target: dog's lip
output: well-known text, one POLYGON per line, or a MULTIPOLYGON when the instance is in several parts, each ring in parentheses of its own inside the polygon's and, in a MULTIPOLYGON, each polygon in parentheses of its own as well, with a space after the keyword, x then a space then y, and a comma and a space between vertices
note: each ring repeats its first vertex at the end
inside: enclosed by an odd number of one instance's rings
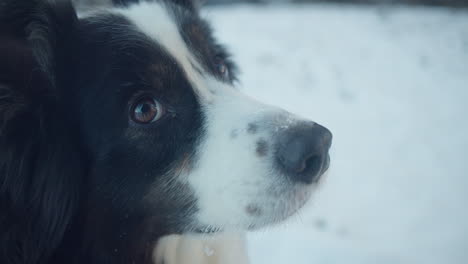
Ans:
POLYGON ((201 226, 203 227, 199 227, 195 228, 194 232, 196 233, 203 234, 212 234, 221 232, 222 230, 221 228, 213 226, 201 226))
MULTIPOLYGON (((266 226, 273 225, 280 223, 284 221, 297 213, 306 205, 310 198, 311 192, 311 186, 301 186, 306 188, 302 189, 302 191, 296 190, 296 203, 293 202, 284 208, 284 211, 275 217, 274 216, 271 220, 264 223, 252 223, 243 230, 252 231, 260 229, 266 226)), ((199 234, 214 234, 219 233, 224 231, 223 228, 218 227, 214 226, 202 225, 192 230, 192 232, 199 234)), ((316 181, 312 182, 315 184, 318 184, 323 176, 328 170, 330 166, 330 156, 331 155, 327 154, 325 162, 323 164, 318 177, 316 181)))

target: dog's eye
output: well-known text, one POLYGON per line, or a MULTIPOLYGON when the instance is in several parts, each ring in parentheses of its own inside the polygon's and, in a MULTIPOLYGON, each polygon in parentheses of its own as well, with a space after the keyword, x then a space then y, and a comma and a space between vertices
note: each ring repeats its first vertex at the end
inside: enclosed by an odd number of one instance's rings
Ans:
POLYGON ((145 97, 135 102, 131 109, 131 117, 133 121, 137 123, 146 124, 154 122, 160 119, 165 113, 165 109, 162 104, 155 99, 151 97, 145 97))
POLYGON ((226 80, 229 79, 229 69, 224 60, 223 59, 218 57, 217 59, 216 57, 216 65, 215 63, 216 70, 220 75, 222 78, 226 80))

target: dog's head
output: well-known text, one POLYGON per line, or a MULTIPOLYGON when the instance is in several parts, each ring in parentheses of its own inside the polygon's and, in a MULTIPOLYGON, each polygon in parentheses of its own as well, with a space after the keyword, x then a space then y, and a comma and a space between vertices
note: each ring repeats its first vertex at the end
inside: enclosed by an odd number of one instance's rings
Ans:
MULTIPOLYGON (((0 60, 0 102, 2 155, 14 148, 31 162, 28 174, 55 163, 61 163, 60 169, 48 171, 65 182, 55 189, 66 190, 71 183, 81 186, 72 204, 87 214, 85 222, 93 225, 96 232, 126 237, 129 225, 141 231, 158 235, 175 232, 207 232, 224 229, 252 229, 283 220, 298 210, 306 202, 321 176, 328 168, 332 134, 324 127, 275 107, 263 104, 240 93, 236 86, 236 69, 227 52, 215 39, 209 26, 199 15, 197 7, 188 1, 144 1, 76 15, 72 6, 58 1, 8 1, 0 7, 0 56, 5 59, 0 60), (77 165, 86 171, 78 173, 87 176, 77 179, 77 165)), ((31 178, 23 192, 35 185, 31 178)), ((10 166, 3 160, 2 174, 10 166)), ((0 183, 6 189, 8 178, 0 183)), ((43 185, 50 184, 44 178, 43 185)))

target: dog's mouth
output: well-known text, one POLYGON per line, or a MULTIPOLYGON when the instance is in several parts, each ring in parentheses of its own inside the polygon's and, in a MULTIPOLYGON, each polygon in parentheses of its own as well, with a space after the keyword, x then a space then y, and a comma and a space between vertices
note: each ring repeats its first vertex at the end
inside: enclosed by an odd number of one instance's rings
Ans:
POLYGON ((209 226, 204 226, 202 227, 198 227, 193 230, 195 233, 202 234, 213 234, 218 233, 223 231, 223 229, 219 227, 209 226))
POLYGON ((271 195, 268 202, 254 206, 252 204, 246 207, 245 211, 250 217, 250 222, 237 226, 228 226, 222 227, 210 225, 202 225, 195 228, 190 232, 201 234, 213 234, 225 231, 233 230, 244 231, 253 231, 261 229, 267 226, 278 224, 298 213, 308 202, 313 192, 314 186, 296 186, 293 190, 285 191, 281 196, 275 195, 271 195))
MULTIPOLYGON (((308 183, 291 181, 284 181, 282 184, 277 182, 273 185, 263 194, 248 203, 244 207, 244 216, 237 214, 233 214, 243 219, 242 224, 226 225, 209 225, 201 224, 190 230, 191 233, 201 234, 205 234, 209 235, 226 231, 253 231, 261 229, 267 226, 278 224, 299 213, 310 200, 315 189, 319 186, 322 179, 329 169, 330 165, 330 156, 327 154, 323 161, 315 178, 314 181, 308 183)), ((279 175, 280 178, 284 179, 284 175, 279 175)))

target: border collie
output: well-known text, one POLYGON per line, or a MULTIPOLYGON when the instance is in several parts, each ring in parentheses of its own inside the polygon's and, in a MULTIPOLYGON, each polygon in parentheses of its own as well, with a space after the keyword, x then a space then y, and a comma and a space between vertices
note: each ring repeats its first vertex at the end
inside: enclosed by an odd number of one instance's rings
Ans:
POLYGON ((225 49, 216 41, 208 24, 199 16, 197 7, 189 0, 134 1, 79 15, 68 0, 1 0, 0 5, 0 263, 45 264, 142 264, 151 263, 151 254, 157 239, 169 234, 206 233, 234 230, 251 230, 284 220, 300 209, 309 198, 322 175, 328 168, 332 134, 321 125, 301 118, 278 108, 263 104, 241 94, 236 87, 236 68, 225 49))

